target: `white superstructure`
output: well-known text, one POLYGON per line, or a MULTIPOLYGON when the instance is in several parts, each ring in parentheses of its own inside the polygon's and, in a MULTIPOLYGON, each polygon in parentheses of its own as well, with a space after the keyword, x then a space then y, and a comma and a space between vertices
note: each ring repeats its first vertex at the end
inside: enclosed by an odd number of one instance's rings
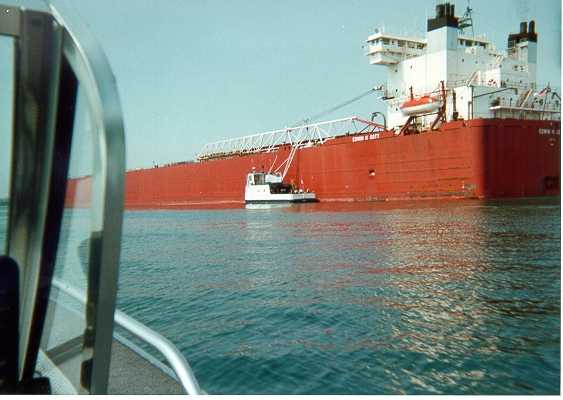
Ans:
MULTIPOLYGON (((441 98, 441 82, 445 83, 446 95, 445 120, 485 118, 560 119, 560 97, 552 87, 536 84, 537 35, 534 21, 521 23, 519 33, 509 35, 507 50, 501 52, 483 36, 474 36, 466 33, 471 24, 470 10, 461 19, 455 16, 454 5, 442 0, 436 7, 436 17, 428 19, 426 39, 395 35, 379 30, 367 39, 367 55, 371 64, 384 65, 388 71, 388 79, 384 99, 387 104, 388 126, 397 129, 407 123, 408 115, 401 111, 401 106, 407 101, 426 96, 441 98)), ((422 115, 415 120, 417 127, 426 128, 436 119, 435 115, 422 115)))

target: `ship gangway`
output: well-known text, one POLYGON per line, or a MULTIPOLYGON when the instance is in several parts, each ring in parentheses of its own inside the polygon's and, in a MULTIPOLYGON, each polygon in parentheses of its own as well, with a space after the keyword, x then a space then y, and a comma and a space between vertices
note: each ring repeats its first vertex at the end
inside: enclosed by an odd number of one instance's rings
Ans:
POLYGON ((295 150, 300 147, 317 144, 322 144, 329 140, 343 136, 364 133, 371 133, 384 131, 384 125, 353 116, 345 118, 291 127, 235 138, 218 141, 206 144, 197 156, 199 161, 260 152, 270 152, 284 145, 289 145, 295 150))

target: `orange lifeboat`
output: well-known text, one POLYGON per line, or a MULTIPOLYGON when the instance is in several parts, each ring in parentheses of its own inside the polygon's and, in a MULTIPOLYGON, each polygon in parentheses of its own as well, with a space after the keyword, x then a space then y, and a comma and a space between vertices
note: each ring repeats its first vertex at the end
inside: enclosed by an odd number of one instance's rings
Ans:
POLYGON ((424 114, 436 112, 442 105, 441 101, 439 99, 429 96, 423 96, 418 98, 405 101, 400 107, 401 110, 404 115, 408 116, 424 114))

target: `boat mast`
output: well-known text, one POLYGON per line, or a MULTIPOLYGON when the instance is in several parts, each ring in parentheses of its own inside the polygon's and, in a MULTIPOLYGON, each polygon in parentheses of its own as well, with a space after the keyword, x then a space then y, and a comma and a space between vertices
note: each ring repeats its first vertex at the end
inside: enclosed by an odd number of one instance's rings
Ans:
POLYGON ((461 34, 465 34, 465 29, 470 28, 471 30, 471 36, 475 38, 475 35, 473 25, 472 14, 473 10, 470 6, 470 0, 468 0, 467 3, 467 7, 462 17, 460 18, 459 19, 459 23, 458 27, 460 31, 461 34))

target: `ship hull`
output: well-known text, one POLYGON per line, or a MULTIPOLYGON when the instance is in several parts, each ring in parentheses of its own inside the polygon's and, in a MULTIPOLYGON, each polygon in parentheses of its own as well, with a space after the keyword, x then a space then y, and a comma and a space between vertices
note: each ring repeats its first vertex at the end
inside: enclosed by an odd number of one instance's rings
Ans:
MULTIPOLYGON (((304 190, 315 192, 319 201, 366 201, 414 199, 473 198, 507 198, 560 195, 560 121, 538 121, 499 119, 448 122, 436 131, 397 137, 391 132, 341 136, 319 145, 298 149, 284 181, 304 190)), ((268 153, 258 153, 131 171, 126 173, 125 208, 185 208, 210 205, 244 204, 245 178, 248 172, 254 169, 267 171, 280 165, 291 153, 288 145, 268 153)), ((78 179, 69 183, 68 203, 78 204, 76 191, 78 179)))

